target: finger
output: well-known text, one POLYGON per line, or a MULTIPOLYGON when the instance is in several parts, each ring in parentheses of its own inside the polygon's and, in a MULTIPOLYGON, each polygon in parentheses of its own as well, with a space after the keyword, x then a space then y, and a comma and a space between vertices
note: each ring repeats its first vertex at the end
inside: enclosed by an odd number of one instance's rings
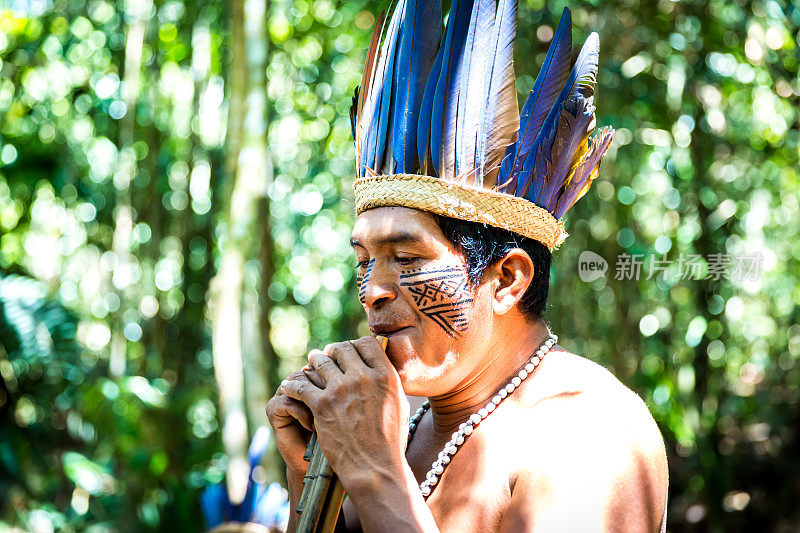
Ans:
POLYGON ((351 342, 358 352, 359 355, 368 366, 374 369, 378 369, 392 367, 391 363, 380 343, 375 337, 370 336, 366 336, 351 342))
POLYGON ((296 420, 308 431, 313 431, 313 415, 307 406, 301 402, 298 401, 291 398, 285 398, 285 402, 283 411, 287 414, 294 418, 296 420))
POLYGON ((349 373, 354 373, 364 369, 365 363, 352 343, 352 341, 347 341, 331 344, 325 347, 325 353, 336 362, 345 374, 349 373))
POLYGON ((310 431, 313 431, 313 415, 306 405, 296 400, 283 395, 277 395, 267 404, 266 413, 268 419, 275 429, 285 427, 295 422, 299 422, 303 427, 310 431))
MULTIPOLYGON (((301 375, 303 375, 303 371, 294 371, 284 378, 285 382, 286 381, 294 379, 301 375)), ((274 396, 276 397, 280 397, 284 396, 284 392, 280 385, 276 389, 274 396)))
POLYGON ((302 368, 303 372, 310 381, 319 388, 324 389, 325 387, 325 381, 310 363, 302 368))
POLYGON ((327 384, 332 382, 341 377, 343 374, 334 360, 324 353, 318 350, 312 350, 308 355, 309 362, 327 384))
POLYGON ((310 407, 314 404, 322 391, 309 380, 304 373, 299 372, 299 375, 291 379, 284 380, 280 387, 285 395, 300 401, 310 407))

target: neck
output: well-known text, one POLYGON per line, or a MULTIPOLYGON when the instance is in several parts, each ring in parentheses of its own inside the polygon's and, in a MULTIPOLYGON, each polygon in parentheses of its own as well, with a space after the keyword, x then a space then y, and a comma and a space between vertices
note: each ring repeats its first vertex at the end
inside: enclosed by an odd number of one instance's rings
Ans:
POLYGON ((514 329, 515 333, 498 335, 489 345, 480 364, 453 390, 445 394, 429 398, 435 431, 448 435, 480 408, 486 405, 497 392, 530 358, 533 353, 550 335, 549 331, 543 320, 537 320, 534 324, 526 325, 521 335, 518 327, 514 329))

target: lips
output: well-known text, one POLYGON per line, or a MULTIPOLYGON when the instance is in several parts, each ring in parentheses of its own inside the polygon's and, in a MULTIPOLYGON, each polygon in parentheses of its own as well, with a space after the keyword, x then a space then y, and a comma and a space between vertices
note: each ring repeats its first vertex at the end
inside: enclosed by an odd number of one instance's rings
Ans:
POLYGON ((411 326, 397 324, 377 323, 373 323, 369 325, 370 331, 374 334, 387 336, 409 327, 411 326))

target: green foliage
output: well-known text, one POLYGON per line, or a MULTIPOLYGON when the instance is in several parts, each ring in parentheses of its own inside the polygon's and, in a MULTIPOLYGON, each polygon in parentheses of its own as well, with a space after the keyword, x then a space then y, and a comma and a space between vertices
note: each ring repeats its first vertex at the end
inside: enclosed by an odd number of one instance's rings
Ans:
MULTIPOLYGON (((352 221, 352 143, 347 113, 378 6, 362 1, 276 1, 268 3, 265 98, 272 180, 266 186, 270 210, 254 227, 230 228, 231 155, 242 149, 230 135, 233 39, 228 25, 234 4, 222 0, 134 2, 56 0, 50 3, 16 2, 0 9, 0 442, 0 524, 79 530, 93 523, 107 529, 200 529, 197 495, 204 483, 221 481, 225 470, 206 300, 210 283, 230 247, 223 236, 253 233, 270 254, 246 259, 243 276, 245 321, 259 324, 254 306, 268 313, 269 331, 245 331, 244 350, 268 334, 274 358, 268 384, 295 367, 309 348, 366 332, 354 294, 353 259, 347 241, 352 221)), ((604 364, 646 399, 666 438, 671 470, 670 528, 714 530, 797 529, 797 429, 800 425, 800 294, 799 189, 800 5, 795 1, 688 2, 617 0, 573 5, 577 41, 593 29, 601 32, 601 63, 597 99, 599 125, 613 125, 618 131, 598 181, 566 218, 570 237, 555 254, 548 316, 565 347, 604 364), (698 253, 703 277, 714 254, 762 253, 761 274, 754 280, 677 279, 677 260, 698 253), (609 261, 609 276, 585 284, 577 275, 578 255, 588 249, 609 261), (646 255, 640 280, 613 279, 617 258, 621 253, 646 255), (667 276, 649 275, 652 257, 674 262, 667 276)), ((529 91, 564 3, 522 2, 516 60, 520 99, 529 91)))

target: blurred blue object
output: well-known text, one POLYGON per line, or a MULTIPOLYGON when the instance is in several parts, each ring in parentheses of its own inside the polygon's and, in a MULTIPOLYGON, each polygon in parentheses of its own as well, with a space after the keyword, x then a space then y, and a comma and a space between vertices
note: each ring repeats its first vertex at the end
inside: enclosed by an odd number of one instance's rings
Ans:
POLYGON ((211 529, 225 522, 253 522, 272 528, 285 530, 289 516, 289 502, 286 492, 279 483, 274 482, 266 486, 255 481, 253 475, 255 469, 259 464, 269 444, 270 432, 266 426, 262 426, 256 432, 251 442, 248 454, 250 472, 248 484, 244 499, 240 504, 235 505, 231 503, 224 482, 206 487, 201 494, 200 501, 207 528, 211 529))

